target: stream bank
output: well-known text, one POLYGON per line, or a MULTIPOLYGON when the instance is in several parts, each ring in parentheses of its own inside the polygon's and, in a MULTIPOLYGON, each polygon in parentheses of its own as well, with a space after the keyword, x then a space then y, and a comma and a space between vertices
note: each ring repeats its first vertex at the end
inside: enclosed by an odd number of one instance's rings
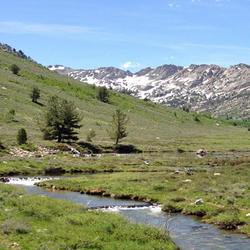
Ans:
POLYGON ((105 206, 102 211, 118 213, 127 218, 132 222, 147 224, 168 231, 170 236, 178 246, 179 246, 183 249, 218 249, 223 248, 231 250, 240 249, 250 249, 250 240, 244 235, 222 231, 212 225, 202 223, 189 216, 179 215, 170 215, 161 211, 161 206, 157 205, 153 205, 149 206, 144 203, 126 200, 120 200, 104 197, 102 197, 66 191, 43 189, 34 185, 30 182, 25 183, 23 182, 19 184, 16 181, 15 184, 23 186, 29 194, 34 194, 48 196, 53 198, 69 200, 79 204, 84 204, 87 208, 105 206), (128 207, 136 205, 141 207, 128 207))

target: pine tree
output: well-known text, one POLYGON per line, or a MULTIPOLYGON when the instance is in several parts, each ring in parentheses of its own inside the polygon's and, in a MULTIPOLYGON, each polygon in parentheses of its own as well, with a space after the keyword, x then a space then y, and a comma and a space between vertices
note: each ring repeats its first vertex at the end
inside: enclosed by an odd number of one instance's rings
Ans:
POLYGON ((78 140, 77 134, 79 133, 74 130, 82 127, 78 124, 82 119, 75 106, 73 102, 70 102, 64 99, 61 99, 56 96, 51 96, 48 102, 47 109, 44 116, 44 123, 41 127, 41 129, 44 134, 44 138, 50 140, 56 139, 59 142, 66 140, 68 141, 73 140, 75 141, 78 140))
POLYGON ((36 87, 33 87, 32 92, 31 90, 30 97, 32 98, 32 102, 37 103, 37 101, 40 97, 40 89, 36 87))
POLYGON ((19 145, 24 144, 27 142, 27 134, 25 129, 23 128, 22 128, 18 130, 17 139, 17 141, 19 145))
POLYGON ((126 114, 121 112, 122 111, 118 109, 118 111, 117 109, 113 115, 113 118, 111 122, 110 127, 108 130, 108 135, 109 133, 110 138, 115 140, 115 144, 117 145, 121 139, 127 137, 128 134, 126 130, 126 125, 128 121, 127 115, 126 114))

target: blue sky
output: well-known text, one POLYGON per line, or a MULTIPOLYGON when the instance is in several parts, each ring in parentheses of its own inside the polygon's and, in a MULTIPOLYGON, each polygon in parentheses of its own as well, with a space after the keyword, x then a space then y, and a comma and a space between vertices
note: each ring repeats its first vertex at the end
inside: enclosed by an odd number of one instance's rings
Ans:
POLYGON ((148 66, 155 67, 164 64, 188 65, 193 64, 217 64, 223 66, 227 66, 240 63, 250 64, 250 0, 125 0, 44 0, 40 1, 34 0, 0 0, 1 7, 0 26, 0 42, 22 50, 38 62, 44 65, 61 64, 75 68, 82 68, 86 69, 107 66, 113 66, 135 71, 148 66))

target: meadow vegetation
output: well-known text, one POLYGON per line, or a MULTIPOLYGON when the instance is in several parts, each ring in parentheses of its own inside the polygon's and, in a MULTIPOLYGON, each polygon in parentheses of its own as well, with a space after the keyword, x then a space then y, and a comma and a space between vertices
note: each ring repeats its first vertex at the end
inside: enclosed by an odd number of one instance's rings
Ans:
POLYGON ((98 211, 88 211, 82 206, 67 201, 51 199, 51 198, 32 195, 26 195, 23 190, 13 186, 0 184, 0 206, 1 210, 0 219, 0 249, 7 249, 15 248, 20 249, 179 249, 171 240, 166 233, 146 226, 129 223, 118 215, 106 213, 98 211))

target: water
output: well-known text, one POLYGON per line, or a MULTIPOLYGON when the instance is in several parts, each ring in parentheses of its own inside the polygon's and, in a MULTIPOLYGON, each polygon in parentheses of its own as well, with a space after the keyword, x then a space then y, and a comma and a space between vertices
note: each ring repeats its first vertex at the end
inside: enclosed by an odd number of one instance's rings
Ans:
MULTIPOLYGON (((70 200, 76 203, 85 205, 86 207, 109 206, 116 206, 111 208, 103 209, 101 210, 108 212, 113 212, 118 213, 127 218, 132 222, 147 224, 161 229, 168 230, 171 237, 177 245, 181 247, 181 249, 194 250, 202 249, 207 250, 227 249, 228 250, 250 250, 250 239, 245 236, 245 235, 222 231, 213 225, 202 223, 189 216, 177 215, 169 215, 161 210, 160 206, 154 206, 134 208, 125 208, 124 205, 142 205, 146 203, 124 200, 119 200, 103 197, 94 196, 66 191, 53 191, 41 188, 34 185, 34 180, 32 180, 27 179, 27 181, 22 180, 18 181, 17 177, 15 180, 8 183, 23 186, 29 194, 43 195, 58 199, 70 200)), ((42 181, 40 180, 35 180, 36 181, 42 181)))

